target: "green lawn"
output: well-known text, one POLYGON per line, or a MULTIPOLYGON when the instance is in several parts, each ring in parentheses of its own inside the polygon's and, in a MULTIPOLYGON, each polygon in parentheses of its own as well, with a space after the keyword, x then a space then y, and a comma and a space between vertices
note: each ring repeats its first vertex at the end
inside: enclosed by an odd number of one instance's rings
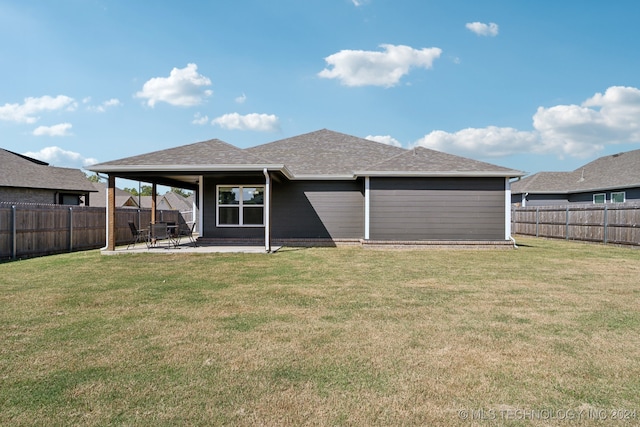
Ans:
POLYGON ((274 254, 153 254, 102 256, 96 251, 60 255, 0 264, 0 425, 467 425, 600 425, 604 423, 640 425, 640 250, 521 237, 518 250, 372 250, 357 248, 286 249, 274 254))

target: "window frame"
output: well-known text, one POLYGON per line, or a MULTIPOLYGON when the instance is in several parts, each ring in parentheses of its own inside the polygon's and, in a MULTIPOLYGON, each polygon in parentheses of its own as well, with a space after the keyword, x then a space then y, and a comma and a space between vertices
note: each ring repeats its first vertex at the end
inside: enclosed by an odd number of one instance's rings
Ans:
POLYGON ((626 202, 626 192, 624 191, 618 191, 616 192, 611 192, 611 196, 610 197, 611 203, 622 203, 626 202), (614 201, 614 195, 619 195, 621 194, 622 196, 622 201, 614 201))
POLYGON ((607 202, 607 197, 606 193, 596 193, 594 194, 593 195, 593 204, 606 204, 607 202), (599 196, 601 196, 603 197, 603 201, 601 202, 597 202, 595 198, 599 196))
POLYGON ((265 227, 265 208, 264 199, 262 204, 249 203, 245 205, 243 196, 245 188, 250 188, 261 189, 264 197, 266 188, 265 184, 220 184, 216 186, 215 202, 216 204, 216 227, 233 228, 250 228, 265 227), (220 188, 227 188, 238 189, 240 196, 237 204, 220 204, 220 188), (262 208, 262 222, 259 224, 244 224, 244 207, 251 208, 262 208), (238 224, 228 224, 220 223, 220 208, 238 208, 238 224))

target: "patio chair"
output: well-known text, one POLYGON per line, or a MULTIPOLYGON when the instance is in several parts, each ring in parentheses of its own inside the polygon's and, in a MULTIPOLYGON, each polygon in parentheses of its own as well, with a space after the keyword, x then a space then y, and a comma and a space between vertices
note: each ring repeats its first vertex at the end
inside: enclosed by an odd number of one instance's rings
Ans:
POLYGON ((132 236, 132 241, 127 245, 127 250, 132 246, 140 242, 146 242, 147 234, 147 229, 138 229, 134 222, 129 221, 128 223, 132 236))
POLYGON ((177 248, 179 245, 181 236, 179 232, 179 226, 175 224, 177 223, 175 222, 168 222, 166 223, 170 241, 173 246, 177 248))
POLYGON ((157 247, 160 241, 166 240, 167 245, 168 249, 171 243, 169 231, 166 223, 156 223, 150 225, 150 231, 148 243, 148 248, 153 247, 157 247))
POLYGON ((187 227, 181 227, 179 232, 179 236, 186 237, 190 240, 194 247, 197 247, 197 243, 195 238, 193 237, 193 233, 196 223, 194 222, 191 226, 191 227, 186 226, 186 224, 183 224, 187 227))

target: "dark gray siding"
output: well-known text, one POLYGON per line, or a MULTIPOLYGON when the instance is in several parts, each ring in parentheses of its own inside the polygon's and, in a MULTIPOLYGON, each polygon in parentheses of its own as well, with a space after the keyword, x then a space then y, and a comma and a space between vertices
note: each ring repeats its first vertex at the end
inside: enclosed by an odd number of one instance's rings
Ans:
POLYGON ((370 178, 370 240, 505 240, 505 180, 501 178, 370 178))
POLYGON ((272 194, 272 226, 271 230, 273 238, 294 238, 311 239, 320 238, 343 239, 358 239, 364 237, 364 206, 363 181, 359 179, 354 181, 288 181, 274 182, 272 194))

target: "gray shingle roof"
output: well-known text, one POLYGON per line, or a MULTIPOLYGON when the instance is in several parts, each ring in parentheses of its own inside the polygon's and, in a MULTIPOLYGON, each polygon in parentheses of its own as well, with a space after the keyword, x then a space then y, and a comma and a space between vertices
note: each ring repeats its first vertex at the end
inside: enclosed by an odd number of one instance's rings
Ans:
POLYGON ((94 165, 88 169, 99 172, 131 172, 145 170, 167 171, 172 165, 176 171, 212 170, 217 164, 222 170, 225 165, 230 170, 234 170, 233 166, 247 166, 255 170, 267 167, 280 170, 288 176, 299 179, 318 179, 335 177, 349 178, 375 171, 401 175, 405 173, 418 175, 441 174, 447 172, 471 175, 488 175, 509 177, 522 176, 521 172, 461 157, 422 148, 410 150, 324 129, 313 132, 245 149, 241 149, 216 139, 94 165))
POLYGON ((601 157, 571 172, 538 172, 512 184, 512 193, 557 193, 562 194, 612 189, 618 189, 636 187, 640 187, 640 149, 601 157))
POLYGON ((0 174, 0 186, 26 188, 31 188, 74 191, 91 192, 95 190, 92 184, 81 170, 77 169, 54 167, 40 161, 2 149, 0 149, 0 169, 3 171, 0 174))
POLYGON ((226 165, 237 165, 260 164, 265 163, 264 160, 247 151, 234 146, 218 139, 210 140, 167 149, 112 161, 97 164, 92 166, 92 168, 102 168, 106 166, 138 166, 142 165, 157 166, 188 165, 211 165, 215 164, 226 165))
POLYGON ((352 175, 354 170, 360 170, 365 169, 374 164, 406 151, 404 149, 324 129, 313 132, 249 148, 248 151, 261 157, 276 160, 280 163, 284 163, 294 175, 352 175))
POLYGON ((518 176, 521 172, 487 163, 441 152, 421 147, 416 148, 406 151, 384 161, 371 166, 368 174, 400 171, 409 173, 432 174, 465 174, 469 173, 486 174, 495 174, 499 176, 518 176))

